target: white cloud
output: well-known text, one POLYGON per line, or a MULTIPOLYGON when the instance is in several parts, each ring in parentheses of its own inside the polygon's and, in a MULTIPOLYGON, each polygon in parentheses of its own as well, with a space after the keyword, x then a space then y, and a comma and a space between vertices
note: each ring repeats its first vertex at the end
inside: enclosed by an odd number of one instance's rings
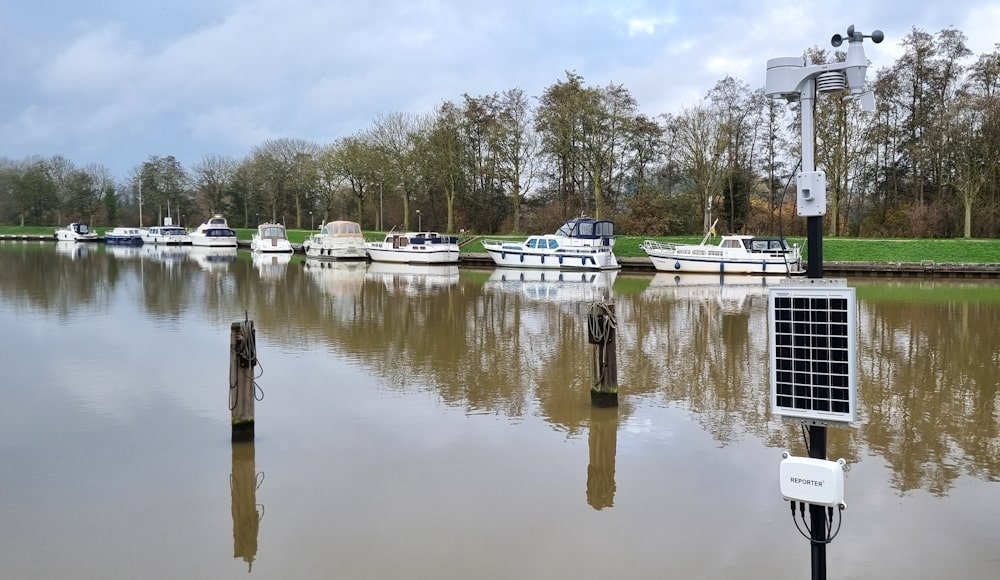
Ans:
POLYGON ((292 135, 325 143, 369 126, 376 115, 395 112, 429 113, 442 102, 519 87, 534 97, 573 69, 591 85, 622 84, 632 92, 646 115, 675 112, 699 99, 725 75, 737 77, 753 87, 761 87, 768 58, 797 55, 812 46, 828 47, 830 36, 853 23, 864 31, 882 27, 888 39, 881 45, 865 45, 875 69, 893 62, 901 38, 914 26, 934 32, 953 24, 967 33, 973 51, 991 50, 996 37, 990 25, 1000 19, 998 3, 955 0, 945 10, 935 6, 862 2, 730 2, 724 10, 693 4, 664 5, 643 0, 540 3, 510 0, 485 5, 458 0, 374 1, 363 3, 332 3, 321 0, 258 0, 183 4, 141 9, 127 3, 113 3, 98 13, 62 0, 67 22, 53 22, 25 7, 24 26, 11 29, 3 42, 25 56, 0 77, 0 91, 9 96, 0 106, 0 139, 8 156, 64 154, 78 163, 102 162, 120 174, 151 154, 173 154, 186 164, 215 153, 247 152, 263 138, 292 135))

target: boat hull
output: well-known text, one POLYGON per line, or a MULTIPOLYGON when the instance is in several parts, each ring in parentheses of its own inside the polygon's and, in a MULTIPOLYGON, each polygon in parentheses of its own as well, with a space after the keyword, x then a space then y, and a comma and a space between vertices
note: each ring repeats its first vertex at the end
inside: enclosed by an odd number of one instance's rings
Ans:
POLYGON ((294 251, 293 248, 288 240, 264 240, 254 239, 251 243, 251 250, 256 253, 286 253, 290 254, 294 251))
POLYGON ((363 260, 368 257, 368 253, 363 241, 356 242, 352 241, 348 243, 324 243, 322 244, 310 243, 304 245, 305 253, 307 257, 319 259, 332 260, 363 260))
POLYGON ((541 252, 525 249, 508 244, 495 245, 484 243, 484 247, 497 266, 502 267, 527 268, 561 270, 594 270, 619 269, 620 265, 611 249, 607 247, 589 247, 573 248, 573 251, 550 252, 541 252))
POLYGON ((742 274, 780 275, 797 274, 802 273, 801 262, 797 259, 787 262, 779 257, 770 256, 757 258, 739 259, 722 259, 707 257, 682 256, 665 253, 657 253, 647 252, 650 260, 657 271, 666 272, 689 272, 693 273, 742 274))
POLYGON ((456 244, 448 247, 434 247, 442 245, 430 244, 422 247, 412 246, 401 248, 382 247, 384 243, 370 243, 367 248, 368 256, 374 261, 396 263, 427 264, 449 264, 458 262, 460 251, 456 244))
POLYGON ((224 248, 229 247, 234 248, 238 247, 237 237, 209 236, 191 234, 190 236, 192 246, 205 247, 224 248))
POLYGON ((114 236, 105 234, 105 243, 108 245, 135 246, 140 246, 144 244, 142 236, 114 236))

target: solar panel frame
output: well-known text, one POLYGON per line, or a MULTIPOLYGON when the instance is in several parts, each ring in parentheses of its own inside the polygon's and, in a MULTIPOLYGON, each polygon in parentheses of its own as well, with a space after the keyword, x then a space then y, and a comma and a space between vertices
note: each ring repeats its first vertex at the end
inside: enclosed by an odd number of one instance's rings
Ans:
POLYGON ((800 285, 788 283, 769 289, 768 304, 771 412, 775 415, 814 424, 838 423, 854 423, 857 417, 857 375, 856 371, 857 333, 857 310, 855 289, 846 287, 846 281, 833 279, 816 279, 800 285))

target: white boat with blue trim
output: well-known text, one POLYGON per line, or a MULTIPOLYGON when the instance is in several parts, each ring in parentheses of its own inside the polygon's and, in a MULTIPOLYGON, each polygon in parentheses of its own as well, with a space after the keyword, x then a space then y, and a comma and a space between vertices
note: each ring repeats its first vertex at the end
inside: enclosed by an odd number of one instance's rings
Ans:
POLYGON ((722 235, 718 243, 713 245, 707 242, 714 232, 715 223, 699 244, 678 244, 661 242, 647 239, 639 246, 648 256, 656 270, 664 272, 691 273, 794 275, 804 273, 800 247, 796 244, 790 246, 784 237, 768 237, 745 235, 722 235))
POLYGON ((451 264, 458 263, 460 251, 457 236, 444 236, 436 232, 418 232, 396 233, 389 232, 382 242, 367 242, 366 247, 368 255, 372 261, 381 262, 436 264, 451 264))
POLYGON ((223 216, 216 214, 207 221, 198 226, 195 231, 189 233, 192 245, 198 247, 219 247, 238 248, 238 241, 235 231, 229 227, 227 221, 223 216))
POLYGON ((554 234, 534 235, 523 241, 486 240, 482 244, 497 266, 503 267, 590 270, 619 269, 620 265, 613 251, 615 239, 613 222, 585 217, 571 219, 561 226, 554 234))

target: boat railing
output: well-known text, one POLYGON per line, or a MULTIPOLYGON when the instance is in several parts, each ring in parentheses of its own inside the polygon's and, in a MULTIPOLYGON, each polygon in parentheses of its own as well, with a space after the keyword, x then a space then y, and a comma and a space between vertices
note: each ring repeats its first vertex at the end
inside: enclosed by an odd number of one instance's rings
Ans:
POLYGON ((675 243, 663 242, 647 239, 640 245, 640 249, 658 251, 668 251, 672 252, 677 250, 677 246, 675 243))

